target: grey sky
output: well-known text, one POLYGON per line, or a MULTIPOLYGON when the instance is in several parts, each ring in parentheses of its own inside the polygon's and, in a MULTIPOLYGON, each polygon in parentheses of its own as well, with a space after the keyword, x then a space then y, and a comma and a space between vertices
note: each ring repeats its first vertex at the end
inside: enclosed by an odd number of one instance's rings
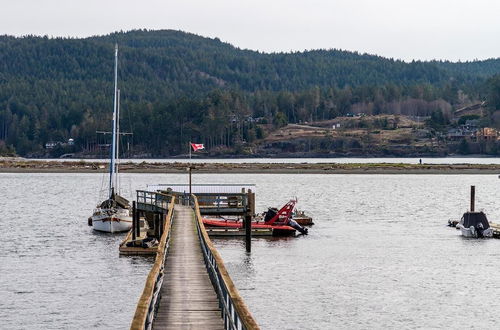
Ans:
POLYGON ((144 28, 151 29, 176 29, 211 37, 217 37, 239 47, 269 52, 327 48, 338 48, 409 60, 414 59, 433 59, 468 60, 500 57, 500 18, 500 1, 494 0, 333 0, 329 1, 307 0, 241 0, 140 0, 1 0, 0 23, 0 34, 19 35, 33 34, 39 35, 80 37, 107 34, 114 31, 144 28))

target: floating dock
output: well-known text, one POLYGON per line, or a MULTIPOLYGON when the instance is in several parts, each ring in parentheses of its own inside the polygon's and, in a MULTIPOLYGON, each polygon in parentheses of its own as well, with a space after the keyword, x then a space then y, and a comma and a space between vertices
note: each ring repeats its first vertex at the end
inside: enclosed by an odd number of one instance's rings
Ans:
POLYGON ((490 223, 490 227, 492 228, 493 232, 493 237, 496 238, 500 238, 500 224, 494 223, 490 223))
POLYGON ((137 193, 137 202, 133 202, 133 223, 132 228, 119 246, 119 252, 123 255, 156 255, 158 251, 159 243, 163 234, 168 231, 171 225, 174 207, 176 200, 175 196, 166 194, 139 190, 137 193), (147 243, 151 236, 155 238, 156 242, 147 243), (147 230, 145 224, 147 223, 148 225, 147 230))
MULTIPOLYGON (((241 236, 245 236, 246 234, 246 229, 230 228, 205 227, 207 232, 209 236, 224 236, 228 237, 241 236)), ((271 229, 252 229, 252 231, 251 235, 254 236, 272 236, 273 234, 273 230, 271 229)))

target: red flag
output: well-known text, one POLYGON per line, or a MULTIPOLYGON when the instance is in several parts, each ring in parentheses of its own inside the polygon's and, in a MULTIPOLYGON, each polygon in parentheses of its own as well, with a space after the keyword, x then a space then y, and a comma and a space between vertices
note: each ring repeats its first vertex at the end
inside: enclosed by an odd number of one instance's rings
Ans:
POLYGON ((202 144, 200 144, 190 143, 192 148, 193 148, 193 151, 197 152, 196 151, 204 149, 204 145, 202 144))

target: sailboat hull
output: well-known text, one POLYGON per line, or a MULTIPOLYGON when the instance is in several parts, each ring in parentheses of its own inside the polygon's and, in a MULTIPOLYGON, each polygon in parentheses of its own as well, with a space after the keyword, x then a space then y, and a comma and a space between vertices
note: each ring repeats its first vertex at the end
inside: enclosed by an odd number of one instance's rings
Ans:
POLYGON ((116 213, 111 215, 107 212, 97 212, 91 217, 92 221, 92 225, 94 230, 102 232, 115 233, 128 231, 132 226, 132 217, 124 212, 116 213))

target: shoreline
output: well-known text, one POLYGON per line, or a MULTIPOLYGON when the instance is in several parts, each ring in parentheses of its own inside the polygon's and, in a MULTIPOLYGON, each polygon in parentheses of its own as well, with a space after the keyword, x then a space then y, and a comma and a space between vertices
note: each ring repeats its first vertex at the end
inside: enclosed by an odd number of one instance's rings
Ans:
MULTIPOLYGON (((185 173, 190 165, 195 173, 211 173, 216 174, 220 173, 277 174, 500 174, 500 164, 431 164, 377 163, 347 163, 343 164, 337 163, 191 163, 187 162, 169 163, 128 163, 120 164, 120 172, 125 173, 185 173)), ((72 162, 40 161, 5 159, 0 159, 0 173, 107 173, 108 163, 104 162, 72 162)))

